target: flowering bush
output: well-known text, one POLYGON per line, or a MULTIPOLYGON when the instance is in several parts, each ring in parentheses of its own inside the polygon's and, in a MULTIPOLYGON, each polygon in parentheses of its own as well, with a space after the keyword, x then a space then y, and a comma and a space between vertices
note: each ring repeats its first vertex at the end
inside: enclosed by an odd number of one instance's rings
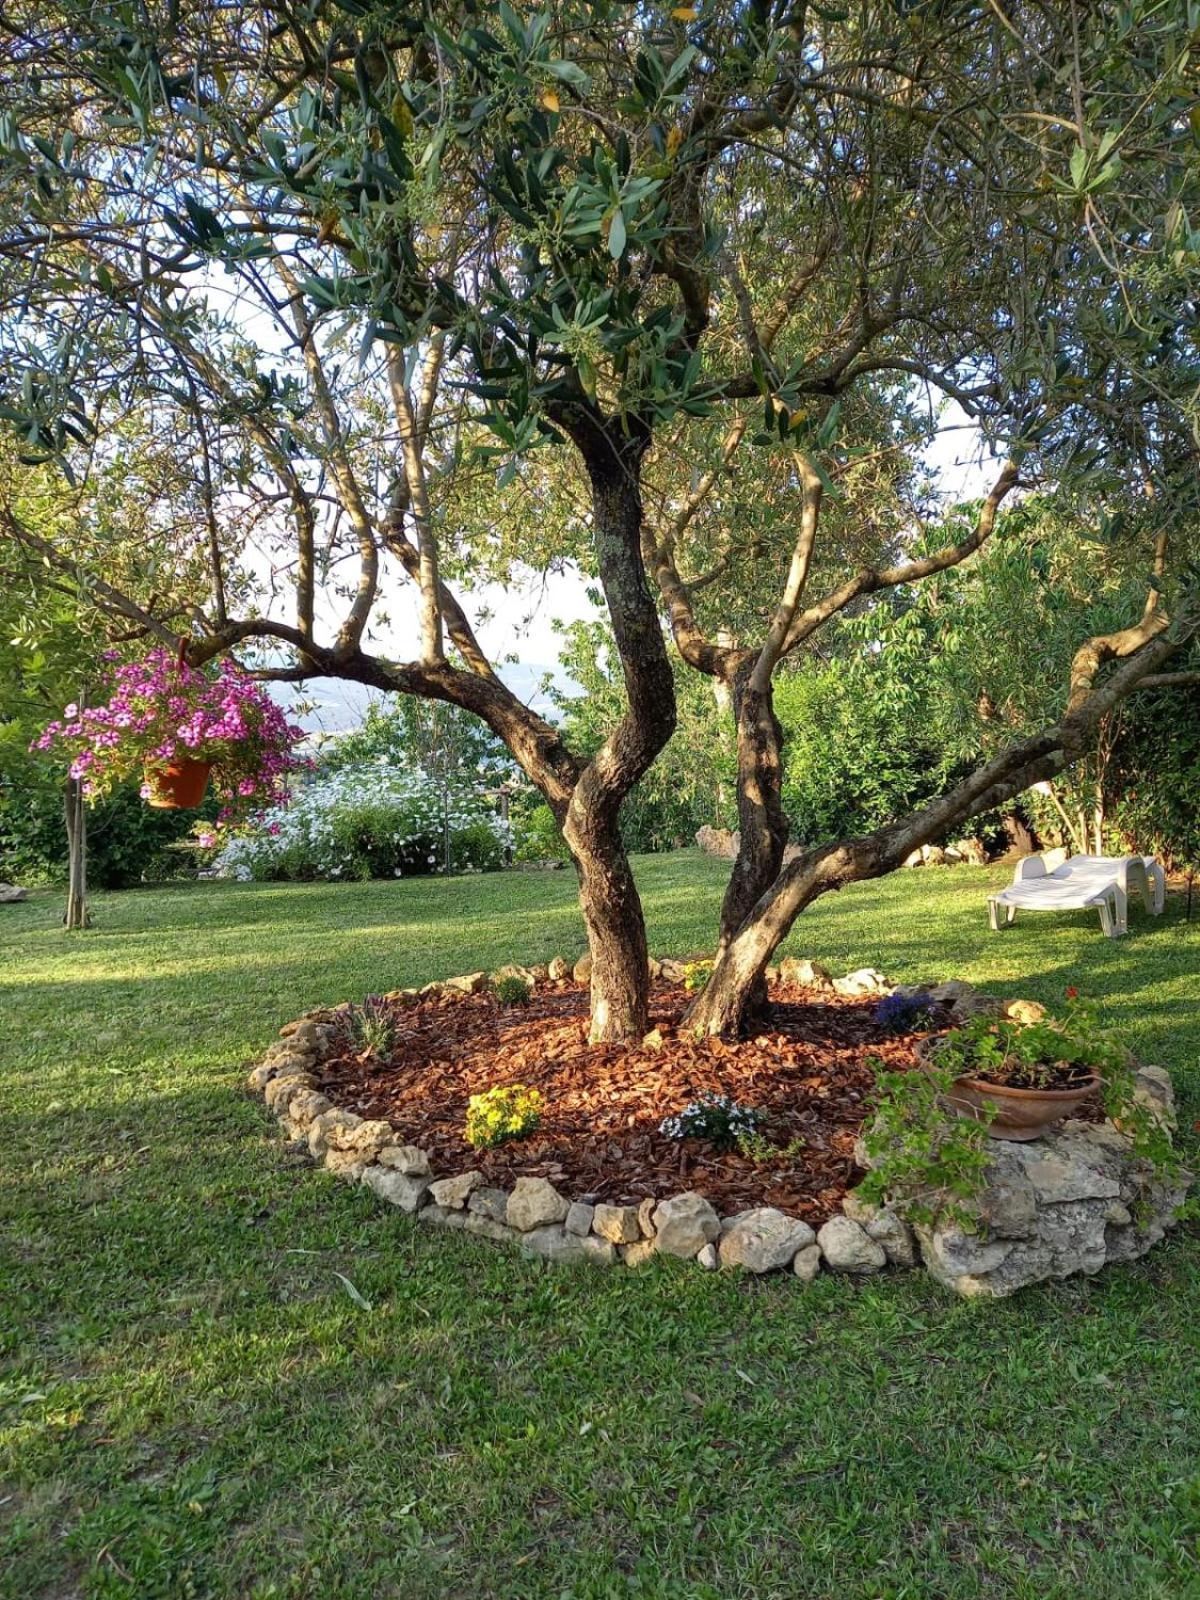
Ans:
MULTIPOLYGON (((483 797, 466 788, 450 789, 448 801, 440 786, 419 770, 377 765, 354 771, 341 771, 313 780, 298 790, 287 806, 272 807, 252 819, 222 846, 212 865, 218 875, 243 879, 357 879, 428 874, 444 870, 447 822, 452 870, 473 872, 502 866, 509 830, 483 797)), ((208 834, 200 833, 201 844, 215 842, 208 834)))
POLYGON ((508 1139, 522 1136, 536 1130, 540 1124, 544 1103, 543 1097, 538 1089, 519 1085, 499 1086, 469 1098, 465 1130, 466 1141, 474 1148, 490 1148, 508 1139))
POLYGON ((874 1020, 887 1031, 898 1035, 927 1030, 933 1025, 930 1000, 922 995, 896 992, 881 999, 875 1008, 874 1020))
POLYGON ((678 1114, 665 1118, 660 1125, 660 1134, 676 1139, 695 1138, 708 1140, 719 1148, 731 1148, 744 1136, 753 1134, 759 1130, 763 1119, 760 1111, 743 1105, 726 1095, 704 1092, 678 1114))
MULTIPOLYGON (((235 663, 226 659, 211 669, 192 669, 161 646, 138 661, 118 665, 110 655, 110 696, 106 703, 91 707, 67 706, 63 718, 50 723, 32 747, 41 751, 62 750, 70 756, 70 776, 81 780, 88 800, 98 799, 141 768, 157 771, 186 759, 213 763, 213 784, 226 803, 225 816, 254 804, 268 804, 283 798, 287 777, 301 765, 292 748, 303 731, 291 725, 266 691, 235 663)), ((149 780, 141 787, 146 798, 154 787, 149 780)))

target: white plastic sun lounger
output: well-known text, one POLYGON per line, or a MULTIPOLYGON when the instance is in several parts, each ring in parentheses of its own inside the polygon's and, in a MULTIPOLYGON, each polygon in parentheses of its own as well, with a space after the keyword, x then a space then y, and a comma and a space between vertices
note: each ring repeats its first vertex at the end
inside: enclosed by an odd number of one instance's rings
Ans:
POLYGON ((1128 902, 1131 894, 1140 894, 1147 912, 1160 915, 1165 905, 1165 873, 1154 857, 1132 856, 1117 858, 1077 855, 1052 866, 1056 853, 1051 852, 1049 862, 1042 856, 1028 857, 1018 862, 1012 885, 988 897, 991 930, 1000 931, 999 908, 1005 907, 1005 925, 1012 925, 1018 909, 1047 911, 1085 908, 1098 910, 1103 931, 1110 938, 1126 933, 1128 928, 1128 902))

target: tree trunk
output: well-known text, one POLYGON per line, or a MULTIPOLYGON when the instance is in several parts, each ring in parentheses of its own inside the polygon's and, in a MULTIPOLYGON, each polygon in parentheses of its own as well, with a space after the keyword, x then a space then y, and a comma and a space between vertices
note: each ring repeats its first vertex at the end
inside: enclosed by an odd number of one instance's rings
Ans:
POLYGON ((589 1043, 639 1041, 649 1029, 649 986, 648 951, 643 912, 630 864, 613 815, 611 819, 576 806, 573 800, 563 830, 578 875, 581 907, 587 932, 592 966, 590 981, 591 1019, 589 1043))
POLYGON ((68 781, 65 798, 65 815, 69 849, 68 894, 63 926, 70 930, 83 929, 90 925, 90 916, 87 903, 87 812, 80 780, 71 777, 68 781))
POLYGON ((674 682, 656 604, 647 580, 642 554, 641 465, 649 435, 614 424, 599 427, 594 419, 578 422, 573 434, 583 456, 591 483, 596 556, 624 679, 628 709, 580 775, 561 815, 562 832, 576 865, 591 956, 591 1042, 639 1041, 648 1029, 649 983, 647 943, 641 903, 619 830, 619 807, 673 734, 676 718, 674 682))
MULTIPOLYGON (((782 806, 782 729, 774 712, 772 686, 762 693, 750 685, 757 653, 749 652, 736 663, 729 688, 737 735, 737 795, 739 826, 739 847, 722 905, 717 956, 719 962, 737 932, 780 873, 789 836, 789 822, 782 806)), ((766 978, 760 975, 741 1010, 743 1022, 763 1012, 766 1006, 766 978)))

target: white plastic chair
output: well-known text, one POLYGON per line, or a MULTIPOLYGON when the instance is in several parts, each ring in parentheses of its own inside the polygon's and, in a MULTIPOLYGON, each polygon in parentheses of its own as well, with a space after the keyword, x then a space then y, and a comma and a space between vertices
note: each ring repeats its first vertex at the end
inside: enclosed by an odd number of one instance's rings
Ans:
POLYGON ((1045 855, 1026 857, 1017 863, 1012 885, 988 897, 991 930, 1000 931, 999 908, 1005 908, 1005 926, 1012 925, 1018 909, 1033 910, 1097 909, 1105 936, 1116 937, 1128 931, 1128 903, 1131 892, 1140 894, 1148 914, 1161 914, 1165 904, 1165 875, 1161 866, 1153 857, 1131 856, 1116 858, 1082 855, 1062 859, 1066 852, 1049 852, 1045 855))

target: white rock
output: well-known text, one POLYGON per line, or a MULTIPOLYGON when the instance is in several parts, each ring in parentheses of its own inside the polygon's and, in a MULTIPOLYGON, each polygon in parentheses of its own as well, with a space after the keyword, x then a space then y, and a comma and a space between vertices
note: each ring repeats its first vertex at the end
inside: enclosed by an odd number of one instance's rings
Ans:
POLYGON ((882 1245, 871 1239, 860 1225, 844 1215, 838 1215, 829 1219, 816 1234, 824 1258, 832 1271, 855 1273, 870 1273, 881 1269, 886 1265, 887 1257, 882 1245))
POLYGON ((388 1144, 381 1149, 377 1158, 379 1164, 408 1176, 429 1176, 431 1169, 428 1154, 423 1150, 412 1145, 388 1144))
POLYGON ((445 1178, 431 1183, 429 1192, 432 1202, 448 1209, 460 1209, 464 1208, 471 1193, 482 1181, 482 1173, 476 1170, 472 1170, 465 1173, 445 1178))
POLYGON ((655 1243, 658 1252, 688 1259, 695 1257, 705 1244, 718 1238, 721 1231, 720 1219, 708 1201, 700 1194, 689 1191, 659 1203, 654 1211, 655 1243))
POLYGON ((862 968, 833 980, 834 990, 840 995, 851 998, 890 993, 892 987, 883 973, 871 968, 862 968))
POLYGON ((772 1207, 758 1207, 742 1213, 732 1220, 732 1225, 723 1230, 718 1250, 721 1268, 739 1267, 753 1273, 762 1273, 787 1266, 801 1249, 811 1245, 815 1238, 814 1230, 805 1222, 772 1207))
POLYGON ((916 1265, 918 1255, 915 1235, 911 1227, 892 1210, 885 1208, 865 1223, 865 1230, 869 1238, 882 1246, 889 1264, 900 1267, 910 1268, 916 1265))
POLYGON ((535 1228, 522 1234, 519 1241, 522 1250, 558 1264, 572 1264, 585 1263, 599 1265, 611 1265, 616 1259, 616 1248, 611 1242, 592 1235, 584 1237, 568 1232, 560 1224, 535 1228))
POLYGON ((409 1214, 417 1212, 426 1199, 430 1186, 429 1177, 411 1175, 378 1165, 369 1165, 361 1174, 362 1183, 382 1199, 409 1214))
POLYGON ((812 1282, 819 1272, 821 1259, 821 1248, 814 1242, 798 1251, 793 1263, 793 1270, 796 1276, 803 1282, 812 1282))
POLYGON ((546 1179, 538 1177, 520 1177, 517 1181, 507 1203, 505 1220, 509 1226, 523 1232, 563 1222, 569 1209, 569 1203, 546 1179))

